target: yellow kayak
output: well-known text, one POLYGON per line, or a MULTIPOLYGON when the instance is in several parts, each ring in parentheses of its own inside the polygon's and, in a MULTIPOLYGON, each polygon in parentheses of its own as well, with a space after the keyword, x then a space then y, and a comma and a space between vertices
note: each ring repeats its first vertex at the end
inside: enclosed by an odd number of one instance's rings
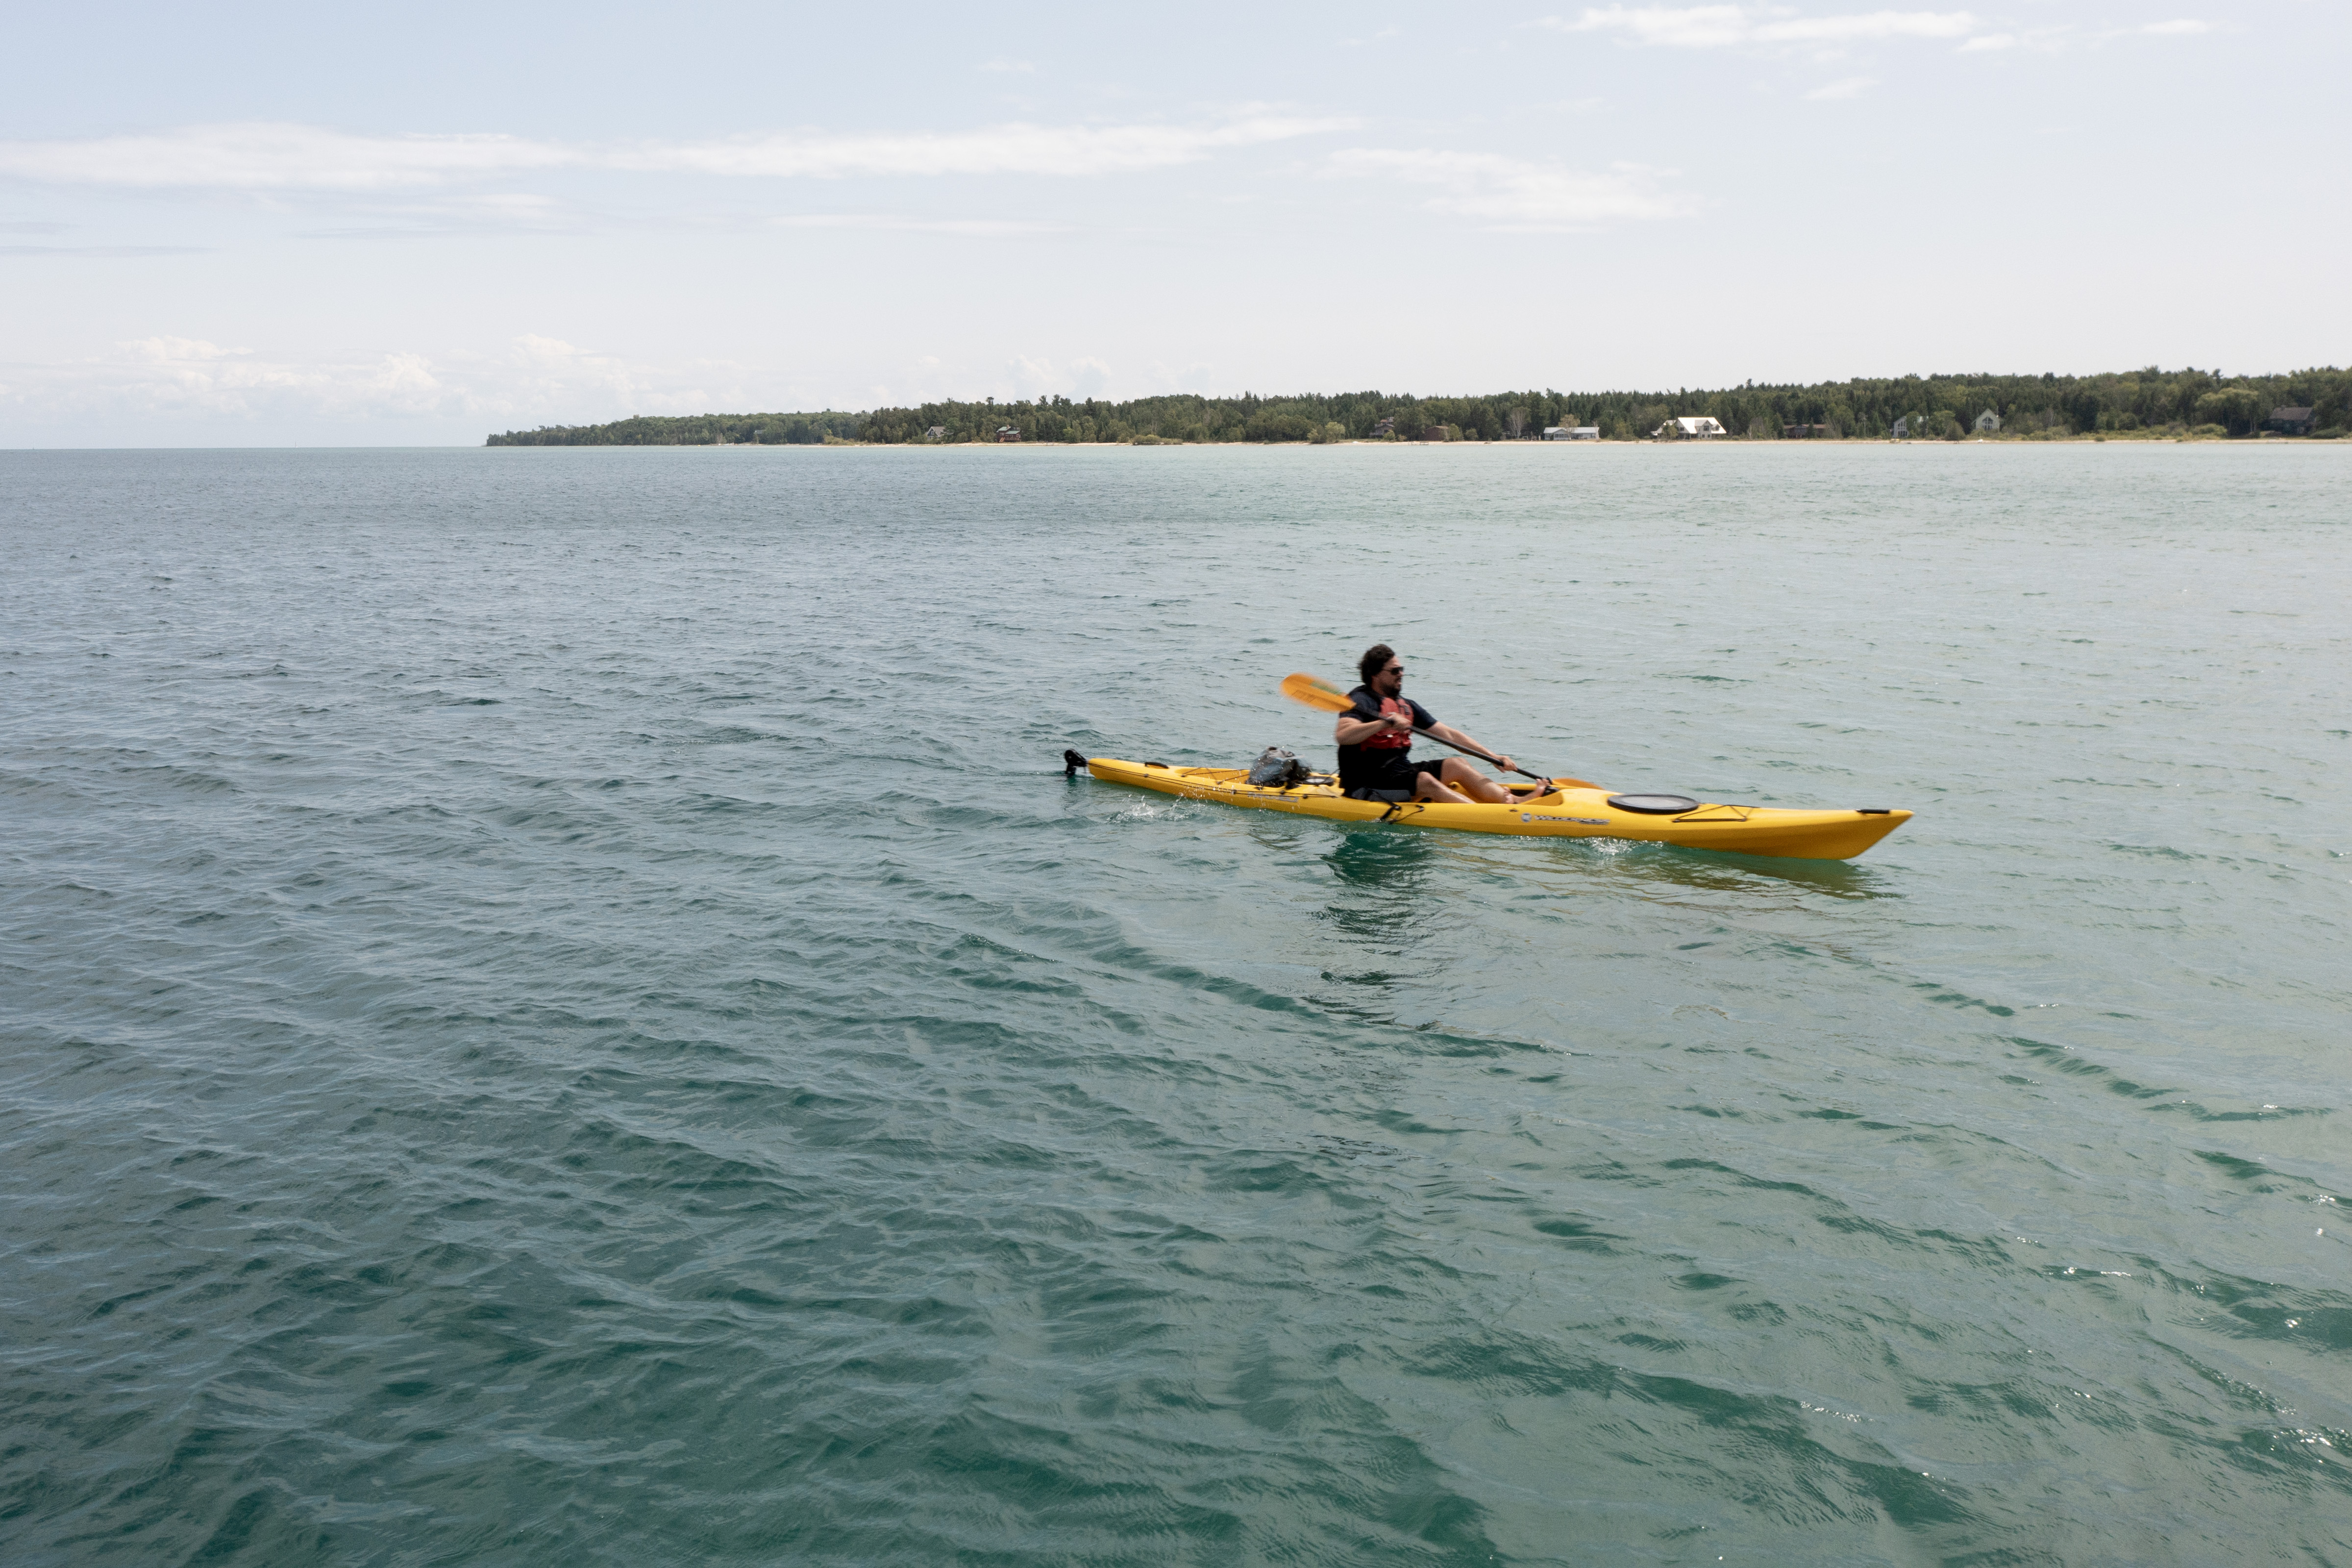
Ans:
POLYGON ((1900 809, 1805 810, 1705 803, 1685 796, 1619 795, 1580 780, 1554 778, 1548 787, 1528 784, 1513 805, 1392 804, 1347 798, 1327 774, 1289 788, 1252 785, 1245 770, 1181 767, 1094 757, 1085 763, 1094 778, 1180 796, 1345 822, 1380 822, 1522 836, 1622 838, 1763 856, 1840 860, 1859 856, 1914 815, 1900 809))

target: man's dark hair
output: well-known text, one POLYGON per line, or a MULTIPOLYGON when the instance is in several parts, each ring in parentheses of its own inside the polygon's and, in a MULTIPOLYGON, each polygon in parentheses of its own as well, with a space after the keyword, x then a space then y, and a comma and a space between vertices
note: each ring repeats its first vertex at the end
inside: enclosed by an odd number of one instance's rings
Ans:
POLYGON ((1369 648, 1360 658, 1359 668, 1362 683, 1369 686, 1395 657, 1394 649, 1382 642, 1369 648))

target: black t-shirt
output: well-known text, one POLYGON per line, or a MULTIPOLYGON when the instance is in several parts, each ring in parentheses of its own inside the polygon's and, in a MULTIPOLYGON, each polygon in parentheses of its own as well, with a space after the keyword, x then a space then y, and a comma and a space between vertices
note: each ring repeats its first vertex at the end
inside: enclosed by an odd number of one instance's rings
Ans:
MULTIPOLYGON (((1412 734, 1391 731, 1371 737, 1363 744, 1338 746, 1339 782, 1343 791, 1364 787, 1389 787, 1377 782, 1402 767, 1409 759, 1412 734)), ((1382 718, 1384 711, 1408 712, 1415 728, 1433 728, 1439 721, 1423 707, 1410 698, 1384 698, 1367 686, 1360 686, 1349 694, 1355 708, 1349 717, 1361 721, 1382 718)))

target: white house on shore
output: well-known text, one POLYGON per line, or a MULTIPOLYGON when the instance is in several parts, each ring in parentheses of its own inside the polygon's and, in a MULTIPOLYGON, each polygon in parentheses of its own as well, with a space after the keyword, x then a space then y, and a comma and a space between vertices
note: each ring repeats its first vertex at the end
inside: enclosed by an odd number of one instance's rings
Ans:
POLYGON ((1997 412, 1989 408, 1979 414, 1974 422, 1974 430, 1980 435, 1997 433, 2001 429, 2001 420, 1997 412))
POLYGON ((1557 426, 1544 427, 1541 437, 1546 440, 1600 440, 1600 432, 1597 426, 1557 426))
POLYGON ((1725 437, 1728 433, 1717 420, 1709 416, 1679 416, 1667 421, 1652 433, 1652 439, 1671 438, 1710 439, 1725 437))

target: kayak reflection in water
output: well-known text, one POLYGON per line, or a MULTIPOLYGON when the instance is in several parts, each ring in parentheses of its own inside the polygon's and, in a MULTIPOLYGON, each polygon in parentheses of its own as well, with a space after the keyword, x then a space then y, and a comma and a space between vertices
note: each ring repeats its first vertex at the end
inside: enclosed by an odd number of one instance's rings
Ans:
MULTIPOLYGON (((1385 798, 1372 792, 1401 792, 1395 797, 1458 804, 1508 804, 1516 798, 1507 788, 1481 773, 1465 757, 1414 763, 1409 755, 1413 728, 1425 729, 1433 738, 1479 752, 1488 751, 1465 733, 1438 721, 1424 707, 1402 694, 1405 668, 1391 647, 1381 643, 1365 651, 1358 666, 1364 683, 1350 693, 1355 709, 1339 716, 1335 730, 1341 790, 1356 798, 1385 798)), ((1507 771, 1513 766, 1510 757, 1501 756, 1498 763, 1507 771)))

